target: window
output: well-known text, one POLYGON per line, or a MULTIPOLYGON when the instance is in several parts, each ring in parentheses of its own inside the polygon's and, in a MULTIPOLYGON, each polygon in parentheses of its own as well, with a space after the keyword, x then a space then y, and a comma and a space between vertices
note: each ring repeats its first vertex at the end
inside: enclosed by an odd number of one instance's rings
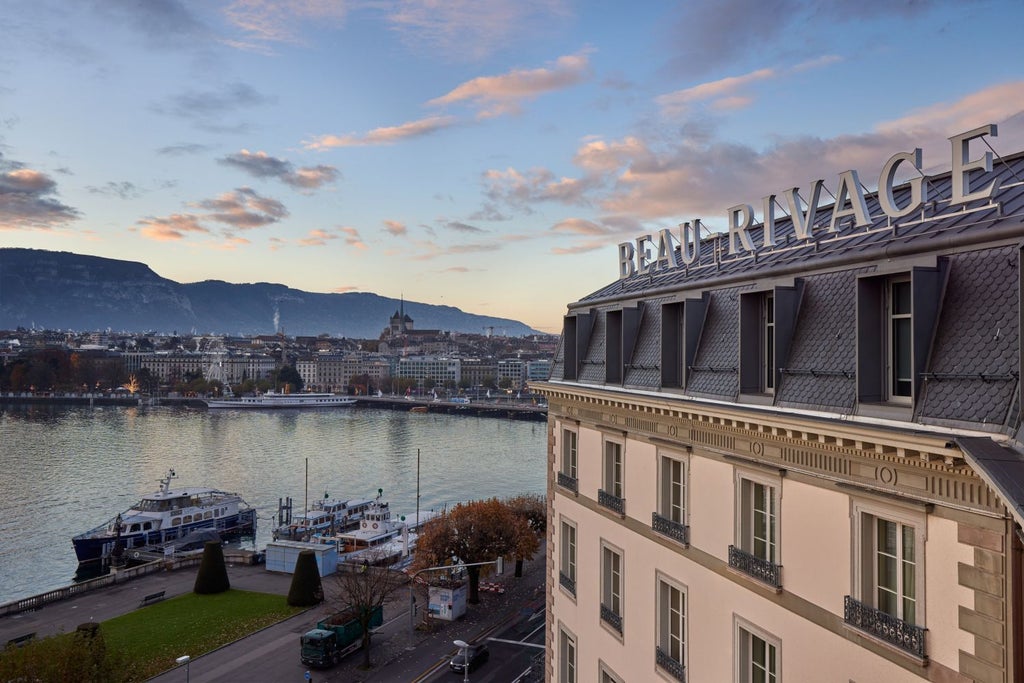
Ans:
POLYGON ((729 562, 731 566, 772 586, 781 587, 778 538, 778 481, 745 474, 738 474, 737 545, 730 547, 729 562))
POLYGON ((686 594, 683 588, 663 578, 658 578, 657 607, 658 611, 656 661, 657 665, 679 681, 685 681, 686 653, 686 594))
POLYGON ((923 512, 858 501, 855 505, 855 541, 857 556, 854 595, 847 597, 843 616, 847 623, 921 658, 925 657, 924 642, 924 578, 923 555, 926 518, 923 512))
POLYGON ((779 656, 780 644, 778 640, 745 623, 737 623, 737 683, 777 683, 780 679, 780 668, 779 656))
POLYGON ((602 662, 599 664, 600 670, 599 683, 622 683, 622 679, 610 669, 602 662))
POLYGON ((887 348, 888 386, 888 397, 894 401, 903 401, 911 399, 913 386, 912 345, 912 309, 911 282, 909 278, 889 280, 887 288, 887 306, 888 344, 887 348))
POLYGON ((558 484, 573 491, 574 493, 578 491, 578 435, 576 431, 568 429, 563 429, 562 436, 562 448, 560 469, 558 473, 558 484))
POLYGON ((576 641, 575 637, 563 629, 560 629, 559 636, 559 679, 560 683, 576 683, 576 641))
POLYGON ((559 581, 561 586, 567 590, 574 596, 576 592, 576 536, 577 530, 574 524, 564 520, 561 523, 560 568, 559 581))
POLYGON ((689 532, 686 522, 686 475, 687 463, 679 458, 661 455, 659 459, 658 484, 658 507, 652 518, 652 529, 685 544, 689 543, 689 532))
POLYGON ((622 556, 621 552, 602 543, 601 554, 601 587, 602 595, 600 612, 602 621, 608 624, 619 633, 622 634, 622 556))
POLYGON ((939 258, 935 267, 915 266, 901 272, 860 277, 857 282, 857 342, 856 365, 857 399, 862 404, 884 404, 875 414, 883 416, 892 414, 892 406, 902 408, 912 405, 922 374, 926 372, 927 351, 932 347, 941 303, 949 272, 948 260, 939 258))
POLYGON ((602 488, 599 492, 598 503, 624 515, 623 484, 623 447, 621 443, 609 440, 604 442, 604 453, 602 479, 602 488))

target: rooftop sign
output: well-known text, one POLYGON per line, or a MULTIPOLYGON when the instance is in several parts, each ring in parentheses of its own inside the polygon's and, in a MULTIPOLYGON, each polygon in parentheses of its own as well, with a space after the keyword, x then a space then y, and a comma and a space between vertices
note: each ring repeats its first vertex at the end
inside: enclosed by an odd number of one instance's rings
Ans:
MULTIPOLYGON (((700 260, 700 218, 679 224, 678 238, 670 228, 638 237, 633 241, 618 244, 619 278, 623 279, 693 264, 700 260), (680 248, 678 258, 674 250, 677 244, 680 248)), ((882 212, 892 220, 912 214, 928 201, 928 189, 922 169, 922 149, 917 148, 912 151, 894 154, 883 166, 879 175, 877 196, 882 212), (910 198, 904 206, 898 206, 894 197, 895 175, 902 164, 910 164, 919 174, 909 182, 910 198)), ((997 125, 988 124, 949 138, 952 150, 952 189, 951 206, 990 198, 999 187, 996 179, 981 189, 970 192, 970 172, 977 170, 992 171, 992 152, 987 152, 979 159, 969 159, 969 141, 988 135, 997 137, 997 125)), ((729 255, 738 255, 745 251, 751 253, 776 247, 776 194, 768 194, 761 201, 763 226, 760 244, 755 244, 749 232, 755 223, 754 208, 749 204, 739 204, 727 209, 729 255)), ((826 232, 835 233, 841 220, 851 217, 854 228, 872 225, 873 218, 868 212, 865 194, 856 170, 848 170, 839 174, 836 198, 826 232)), ((810 239, 818 216, 818 200, 825 180, 819 178, 811 183, 807 208, 803 207, 798 186, 783 192, 796 239, 810 239)))

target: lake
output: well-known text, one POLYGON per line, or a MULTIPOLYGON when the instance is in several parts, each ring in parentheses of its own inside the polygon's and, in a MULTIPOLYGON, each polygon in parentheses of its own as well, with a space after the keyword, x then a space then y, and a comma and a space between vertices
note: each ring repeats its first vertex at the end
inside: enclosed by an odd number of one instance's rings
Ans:
POLYGON ((291 495, 296 513, 305 506, 307 461, 309 502, 328 494, 337 498, 371 498, 381 488, 395 515, 413 513, 416 507, 417 449, 420 453, 420 509, 429 510, 466 500, 545 492, 546 424, 494 418, 360 408, 267 411, 213 410, 173 407, 85 407, 0 405, 0 603, 71 583, 77 565, 70 537, 105 522, 159 487, 157 482, 172 467, 179 477, 172 485, 213 487, 240 493, 259 513, 256 546, 263 548, 270 539, 280 498, 291 495))

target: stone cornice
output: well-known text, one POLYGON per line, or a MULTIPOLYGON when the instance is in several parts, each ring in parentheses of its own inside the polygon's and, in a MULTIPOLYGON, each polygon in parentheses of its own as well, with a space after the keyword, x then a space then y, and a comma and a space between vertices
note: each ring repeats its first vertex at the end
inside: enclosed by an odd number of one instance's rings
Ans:
POLYGON ((1002 518, 1007 512, 1001 500, 967 464, 951 433, 933 432, 837 419, 831 420, 780 411, 751 411, 745 406, 699 402, 623 392, 612 392, 584 386, 569 386, 546 383, 532 387, 548 397, 550 419, 571 421, 605 432, 628 432, 631 438, 645 440, 658 446, 703 452, 714 457, 737 456, 776 468, 836 482, 848 482, 867 489, 1002 518))

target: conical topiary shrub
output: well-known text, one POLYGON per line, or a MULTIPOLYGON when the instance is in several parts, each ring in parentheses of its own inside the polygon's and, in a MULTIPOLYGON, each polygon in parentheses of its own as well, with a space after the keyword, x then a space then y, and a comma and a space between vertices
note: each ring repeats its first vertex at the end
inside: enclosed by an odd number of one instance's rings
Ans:
POLYGON ((313 550, 302 550, 298 556, 287 600, 288 605, 292 606, 305 607, 316 605, 323 601, 324 595, 321 579, 313 550))
POLYGON ((230 585, 222 548, 220 542, 211 541, 205 543, 201 562, 194 586, 194 594, 215 594, 230 590, 230 585))

